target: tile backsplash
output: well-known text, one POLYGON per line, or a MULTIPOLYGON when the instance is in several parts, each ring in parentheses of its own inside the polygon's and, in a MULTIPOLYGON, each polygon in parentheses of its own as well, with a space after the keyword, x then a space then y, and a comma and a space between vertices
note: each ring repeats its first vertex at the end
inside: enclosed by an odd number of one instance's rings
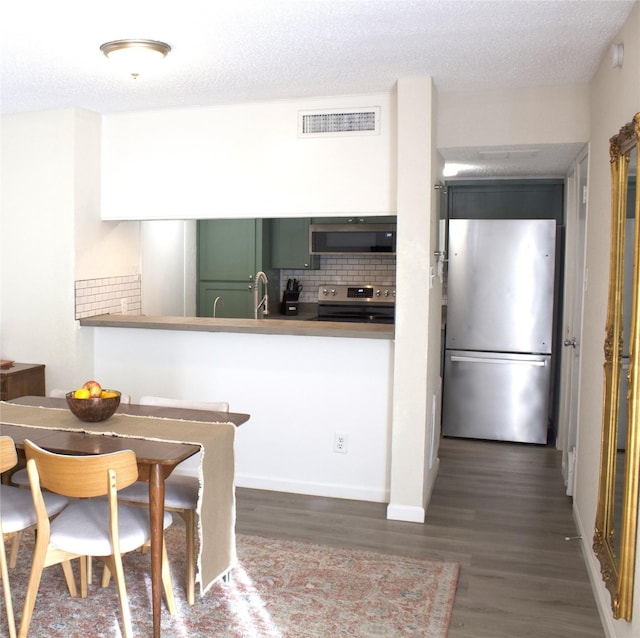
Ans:
MULTIPOLYGON (((320 270, 292 270, 284 269, 280 271, 280 297, 288 279, 298 279, 303 286, 299 302, 316 303, 318 287, 323 284, 368 284, 395 285, 396 276, 395 272, 396 260, 395 256, 364 256, 322 255, 320 259, 320 270)), ((75 281, 75 320, 103 314, 128 314, 139 315, 142 311, 140 275, 129 275, 75 281)))
POLYGON ((284 269, 280 271, 280 295, 285 288, 287 280, 296 278, 304 285, 299 301, 303 303, 312 303, 317 302, 318 287, 323 284, 368 284, 395 285, 396 277, 396 257, 392 255, 383 256, 331 255, 321 255, 320 260, 320 270, 292 270, 284 269))
POLYGON ((75 281, 75 320, 103 314, 132 314, 137 315, 141 314, 141 280, 139 275, 128 275, 75 281))

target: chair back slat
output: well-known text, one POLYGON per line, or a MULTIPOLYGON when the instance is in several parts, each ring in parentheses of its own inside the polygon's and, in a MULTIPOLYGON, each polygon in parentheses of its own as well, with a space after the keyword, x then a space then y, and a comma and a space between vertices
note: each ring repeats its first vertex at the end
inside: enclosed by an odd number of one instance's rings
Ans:
POLYGON ((13 439, 8 436, 0 436, 0 472, 4 472, 11 469, 17 465, 17 455, 15 445, 13 439))
POLYGON ((122 489, 134 483, 138 477, 138 471, 135 453, 129 449, 107 454, 80 456, 67 456, 46 451, 27 439, 24 443, 27 460, 35 459, 41 486, 51 491, 71 498, 89 498, 109 494, 109 469, 115 472, 117 490, 122 489))

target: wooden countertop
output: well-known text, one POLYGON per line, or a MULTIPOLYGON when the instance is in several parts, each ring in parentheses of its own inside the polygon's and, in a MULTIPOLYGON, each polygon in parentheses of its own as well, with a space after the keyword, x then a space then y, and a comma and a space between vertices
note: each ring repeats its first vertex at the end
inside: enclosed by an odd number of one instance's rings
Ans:
POLYGON ((195 317, 128 315, 106 314, 78 320, 81 326, 94 327, 127 328, 213 332, 330 337, 377 339, 394 340, 394 326, 385 324, 334 322, 286 319, 242 319, 195 317))

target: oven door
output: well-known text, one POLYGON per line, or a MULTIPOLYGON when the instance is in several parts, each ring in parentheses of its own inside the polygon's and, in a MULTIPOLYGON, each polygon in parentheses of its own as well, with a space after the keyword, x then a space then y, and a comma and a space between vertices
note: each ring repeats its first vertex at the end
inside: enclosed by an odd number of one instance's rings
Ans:
POLYGON ((347 304, 329 304, 323 303, 318 305, 318 321, 325 321, 393 324, 395 316, 395 306, 392 304, 387 305, 347 304))

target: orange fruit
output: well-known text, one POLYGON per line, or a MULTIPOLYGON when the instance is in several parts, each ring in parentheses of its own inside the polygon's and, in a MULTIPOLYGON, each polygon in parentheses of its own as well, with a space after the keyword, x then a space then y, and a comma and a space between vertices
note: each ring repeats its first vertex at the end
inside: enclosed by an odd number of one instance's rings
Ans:
POLYGON ((101 398, 114 398, 118 396, 116 392, 108 390, 102 390, 101 394, 101 398))

